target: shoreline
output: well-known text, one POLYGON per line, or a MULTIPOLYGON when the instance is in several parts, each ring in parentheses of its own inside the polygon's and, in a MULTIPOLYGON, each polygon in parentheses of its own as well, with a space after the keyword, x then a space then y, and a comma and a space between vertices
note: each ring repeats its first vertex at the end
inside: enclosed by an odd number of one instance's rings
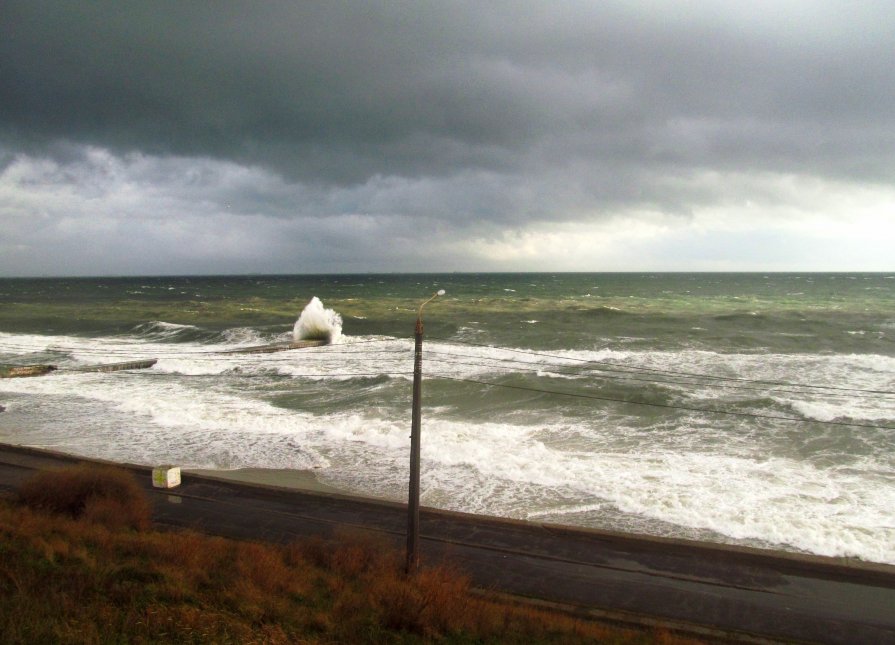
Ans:
MULTIPOLYGON (((881 576, 889 585, 895 581, 895 565, 886 563, 841 556, 828 556, 680 538, 664 537, 476 514, 422 506, 421 513, 431 518, 451 519, 484 527, 513 527, 526 533, 544 531, 556 536, 578 537, 607 544, 624 545, 627 550, 659 550, 667 555, 674 554, 775 566, 780 571, 801 571, 860 578, 881 576)), ((230 470, 198 469, 183 469, 182 473, 189 477, 227 485, 267 491, 274 496, 295 494, 322 498, 337 498, 346 502, 394 510, 407 506, 401 502, 349 492, 320 482, 312 470, 245 468, 230 470)), ((150 476, 153 466, 86 457, 49 449, 0 442, 0 452, 7 451, 20 454, 28 462, 40 462, 44 458, 75 463, 84 462, 124 468, 150 476)), ((177 495, 175 488, 156 492, 177 495)))
MULTIPOLYGON (((735 642, 822 642, 837 645, 889 642, 895 630, 891 608, 895 593, 895 568, 847 567, 819 559, 809 561, 677 541, 581 530, 422 508, 421 531, 426 563, 449 563, 469 575, 475 592, 529 606, 555 608, 566 614, 640 627, 670 629, 692 637, 735 642)), ((399 504, 188 474, 180 486, 169 490, 150 487, 150 467, 119 464, 136 475, 142 488, 152 494, 153 518, 163 530, 184 529, 204 535, 266 543, 288 543, 305 538, 322 539, 327 546, 340 530, 371 532, 399 549, 406 525, 406 509, 399 504)), ((55 468, 84 460, 33 449, 0 447, 3 485, 22 480, 28 470, 55 468)), ((236 472, 241 477, 276 476, 274 472, 236 472)), ((315 476, 306 472, 290 483, 309 483, 315 476)))

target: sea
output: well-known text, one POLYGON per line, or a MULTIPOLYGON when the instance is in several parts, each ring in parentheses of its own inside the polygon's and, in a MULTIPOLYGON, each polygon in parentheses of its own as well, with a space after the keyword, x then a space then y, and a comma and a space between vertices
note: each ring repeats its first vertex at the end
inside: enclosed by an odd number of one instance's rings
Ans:
POLYGON ((136 277, 0 280, 0 365, 52 364, 59 369, 42 377, 0 379, 0 441, 118 461, 199 469, 310 470, 324 483, 355 494, 407 500, 415 324, 422 304, 439 292, 423 309, 421 504, 426 506, 530 521, 850 558, 895 565, 895 274, 522 273, 136 277), (271 353, 232 353, 236 349, 292 341, 310 331, 330 339, 329 345, 271 353), (78 371, 85 366, 155 358, 154 367, 105 373, 78 371))

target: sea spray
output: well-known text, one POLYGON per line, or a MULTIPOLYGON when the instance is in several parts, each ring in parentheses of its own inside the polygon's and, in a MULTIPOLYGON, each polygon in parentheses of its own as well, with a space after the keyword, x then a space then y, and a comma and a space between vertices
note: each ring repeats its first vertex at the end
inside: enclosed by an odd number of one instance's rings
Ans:
POLYGON ((306 306, 295 323, 293 334, 294 341, 309 340, 321 340, 331 343, 338 343, 341 336, 342 322, 341 315, 331 309, 325 309, 322 302, 315 295, 306 306))

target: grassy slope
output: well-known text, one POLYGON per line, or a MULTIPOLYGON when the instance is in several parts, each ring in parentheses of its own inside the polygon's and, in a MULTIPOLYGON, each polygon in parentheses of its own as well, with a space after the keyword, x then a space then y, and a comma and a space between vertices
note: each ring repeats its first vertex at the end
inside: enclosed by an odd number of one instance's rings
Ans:
MULTIPOLYGON (((343 535, 332 540, 309 540, 284 547, 212 537, 189 532, 163 532, 146 529, 142 520, 114 510, 120 499, 91 497, 75 511, 68 499, 62 513, 47 511, 46 481, 39 501, 22 496, 20 502, 0 499, 0 633, 6 643, 410 643, 437 641, 451 643, 620 643, 687 642, 662 633, 628 631, 559 614, 487 601, 469 594, 467 578, 448 567, 426 569, 409 578, 402 574, 399 554, 370 536, 343 535)), ((59 494, 72 487, 71 475, 67 475, 59 494)), ((120 497, 120 483, 105 487, 120 497)), ((103 488, 92 479, 90 492, 103 488)))

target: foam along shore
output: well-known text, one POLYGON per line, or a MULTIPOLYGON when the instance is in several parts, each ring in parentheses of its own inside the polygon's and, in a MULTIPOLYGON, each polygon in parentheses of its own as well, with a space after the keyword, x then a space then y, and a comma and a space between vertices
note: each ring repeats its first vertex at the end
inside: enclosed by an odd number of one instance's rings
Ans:
POLYGON ((351 492, 322 483, 313 471, 305 470, 250 468, 241 468, 228 470, 208 469, 183 469, 184 473, 251 484, 256 484, 321 493, 351 495, 351 492))

